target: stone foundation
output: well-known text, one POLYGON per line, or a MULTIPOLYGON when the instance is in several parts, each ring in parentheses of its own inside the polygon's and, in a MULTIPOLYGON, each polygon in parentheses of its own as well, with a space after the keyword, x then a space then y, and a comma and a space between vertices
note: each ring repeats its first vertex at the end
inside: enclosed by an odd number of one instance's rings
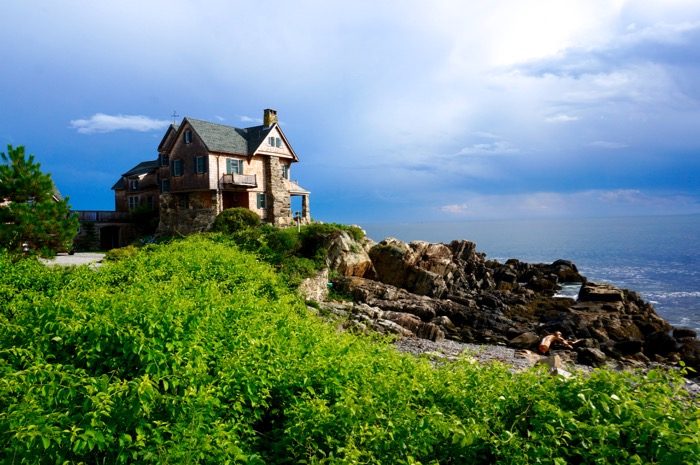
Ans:
POLYGON ((163 193, 160 197, 160 219, 156 235, 186 235, 198 232, 203 232, 210 229, 216 217, 216 202, 211 199, 212 194, 209 192, 198 192, 188 194, 186 203, 178 194, 163 193))

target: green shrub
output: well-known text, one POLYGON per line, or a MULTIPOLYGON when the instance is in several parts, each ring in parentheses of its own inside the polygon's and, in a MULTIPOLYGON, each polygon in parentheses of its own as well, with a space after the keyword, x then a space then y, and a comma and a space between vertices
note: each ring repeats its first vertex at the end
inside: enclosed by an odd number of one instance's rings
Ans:
POLYGON ((543 369, 516 374, 499 364, 480 366, 466 359, 433 368, 429 361, 398 353, 382 339, 342 333, 307 313, 304 302, 288 289, 284 279, 255 255, 243 252, 224 235, 208 235, 144 247, 132 255, 93 270, 86 267, 53 270, 28 259, 13 264, 5 253, 0 258, 0 463, 386 463, 411 464, 422 463, 551 464, 640 463, 689 464, 700 462, 700 414, 697 401, 690 398, 679 374, 655 370, 639 373, 599 370, 567 380, 552 377, 543 369))
POLYGON ((133 245, 129 245, 124 247, 111 249, 105 253, 104 259, 108 261, 117 261, 122 260, 133 257, 137 254, 139 249, 133 245))
POLYGON ((256 227, 260 225, 260 217, 254 212, 246 208, 241 207, 237 207, 224 210, 217 216, 212 226, 212 230, 217 232, 232 233, 256 227))

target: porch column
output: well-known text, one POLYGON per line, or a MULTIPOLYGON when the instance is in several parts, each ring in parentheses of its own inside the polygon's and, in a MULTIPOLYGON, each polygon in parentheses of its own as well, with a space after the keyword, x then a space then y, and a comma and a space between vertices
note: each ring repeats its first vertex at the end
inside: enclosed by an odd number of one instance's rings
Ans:
POLYGON ((302 217, 306 222, 310 222, 311 218, 310 214, 309 195, 307 194, 302 196, 302 217))

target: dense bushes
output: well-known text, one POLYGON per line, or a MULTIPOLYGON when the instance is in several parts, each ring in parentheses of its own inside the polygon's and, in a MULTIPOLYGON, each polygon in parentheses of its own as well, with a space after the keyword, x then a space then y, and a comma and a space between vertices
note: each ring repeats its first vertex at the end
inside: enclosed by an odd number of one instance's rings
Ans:
POLYGON ((252 252, 276 268, 279 273, 283 274, 290 288, 296 288, 302 279, 309 277, 325 266, 327 251, 325 247, 330 239, 341 231, 345 231, 358 241, 364 239, 364 233, 359 227, 330 223, 313 223, 299 227, 279 228, 266 224, 260 225, 237 220, 221 219, 227 213, 227 218, 252 215, 257 219, 257 215, 249 210, 235 208, 223 211, 217 218, 218 227, 215 222, 214 230, 225 232, 238 246, 247 251, 252 252), (235 226, 224 227, 220 224, 235 224, 235 226))
POLYGON ((260 224, 260 217, 254 212, 246 208, 239 207, 223 210, 216 218, 211 228, 214 231, 226 233, 232 233, 261 225, 260 224))
POLYGON ((398 354, 382 341, 340 333, 309 315, 304 306, 268 265, 243 252, 223 236, 192 237, 165 245, 151 245, 93 271, 85 267, 68 270, 47 269, 30 260, 13 264, 0 255, 0 462, 5 463, 407 463, 695 463, 700 462, 700 420, 697 407, 682 388, 682 378, 655 370, 645 375, 600 371, 566 381, 535 371, 515 375, 500 365, 481 367, 464 360, 434 369, 428 361, 398 354))

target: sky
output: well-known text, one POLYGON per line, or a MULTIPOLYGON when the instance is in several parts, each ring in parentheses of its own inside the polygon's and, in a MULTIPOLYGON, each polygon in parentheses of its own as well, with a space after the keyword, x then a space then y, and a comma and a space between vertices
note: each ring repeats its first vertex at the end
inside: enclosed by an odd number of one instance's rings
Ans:
POLYGON ((292 177, 311 192, 311 213, 315 219, 348 223, 450 221, 503 218, 553 218, 700 213, 700 3, 696 0, 576 0, 284 1, 61 1, 10 0, 0 3, 0 147, 23 145, 35 156, 76 210, 114 209, 113 182, 138 162, 157 158, 157 147, 168 124, 186 116, 238 127, 259 125, 265 108, 277 109, 281 126, 301 161, 292 168, 292 177))

